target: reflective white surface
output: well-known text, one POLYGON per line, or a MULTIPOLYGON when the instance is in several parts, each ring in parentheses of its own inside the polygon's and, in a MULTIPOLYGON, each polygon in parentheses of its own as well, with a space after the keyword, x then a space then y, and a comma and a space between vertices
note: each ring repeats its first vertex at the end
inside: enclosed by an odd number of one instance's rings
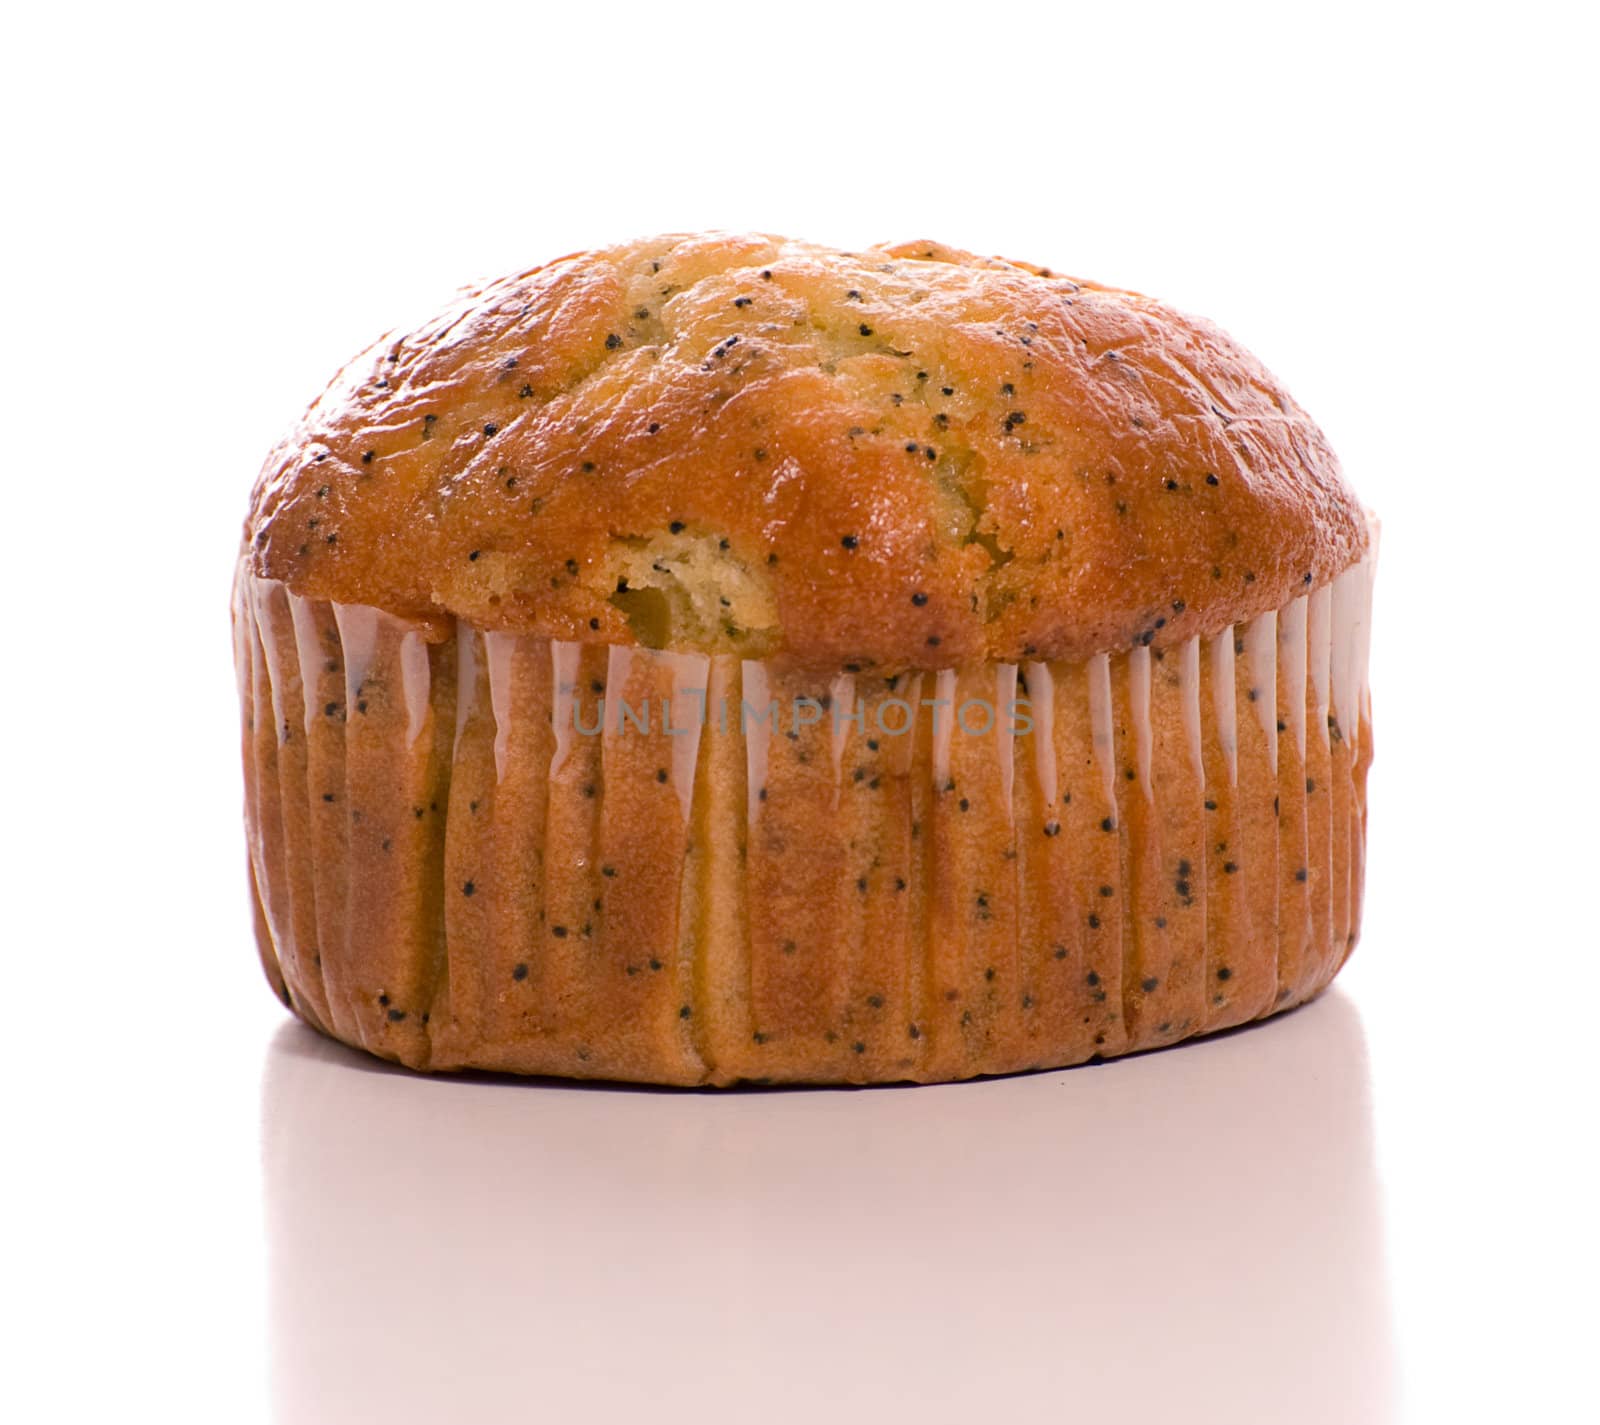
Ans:
POLYGON ((563 1419, 726 1419, 738 1407, 771 1422, 914 1412, 922 1420, 1058 1418, 1062 1407, 1111 1418, 1272 1421, 1291 1399, 1301 1422, 1390 1420, 1395 1382, 1364 1043, 1357 1011, 1340 994, 1250 1032, 1106 1066, 955 1086, 847 1091, 676 1092, 538 1083, 426 1080, 383 1068, 296 1025, 280 1028, 267 1049, 262 1094, 273 1401, 282 1419, 523 1421, 532 1404, 563 1419))

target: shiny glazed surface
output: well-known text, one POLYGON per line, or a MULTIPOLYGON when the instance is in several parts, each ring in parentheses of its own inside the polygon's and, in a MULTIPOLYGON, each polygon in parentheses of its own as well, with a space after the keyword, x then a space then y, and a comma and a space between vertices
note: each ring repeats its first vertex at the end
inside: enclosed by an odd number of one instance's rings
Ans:
POLYGON ((862 667, 940 667, 992 660, 1073 658, 1213 633, 1330 581, 1366 550, 1363 515, 1319 430, 1259 362, 1215 327, 1139 295, 923 242, 846 253, 777 238, 715 234, 661 237, 562 259, 474 292, 421 330, 386 338, 349 364, 265 464, 245 532, 254 571, 306 595, 417 618, 457 616, 485 629, 862 667), (648 618, 627 603, 642 581, 656 587, 648 618))

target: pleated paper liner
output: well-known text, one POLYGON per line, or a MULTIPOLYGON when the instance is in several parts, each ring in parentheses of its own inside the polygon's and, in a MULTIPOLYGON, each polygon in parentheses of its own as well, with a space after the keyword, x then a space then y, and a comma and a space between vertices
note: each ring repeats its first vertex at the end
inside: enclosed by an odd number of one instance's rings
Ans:
POLYGON ((923 674, 806 676, 776 664, 555 641, 457 626, 443 643, 377 610, 301 599, 279 584, 241 574, 233 608, 243 714, 250 866, 261 955, 273 987, 311 1024, 339 1039, 420 1069, 476 1068, 661 1082, 938 1080, 1074 1063, 1167 1044, 1263 1016, 1313 997, 1333 978, 1359 935, 1371 721, 1367 675, 1373 560, 1218 636, 1070 662, 1001 664, 923 674))

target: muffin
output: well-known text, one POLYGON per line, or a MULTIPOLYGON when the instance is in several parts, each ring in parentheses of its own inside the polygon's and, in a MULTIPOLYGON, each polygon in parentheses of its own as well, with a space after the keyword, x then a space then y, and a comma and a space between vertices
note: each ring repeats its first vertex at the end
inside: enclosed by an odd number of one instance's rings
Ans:
POLYGON ((664 1083, 940 1081, 1113 1057, 1244 1023, 1308 1000, 1329 984, 1359 937, 1372 732, 1366 671, 1375 532, 1320 431, 1261 364, 1215 327, 1140 295, 923 241, 848 253, 769 236, 672 235, 565 258, 477 290, 418 331, 382 340, 343 371, 264 464, 246 521, 233 598, 255 930, 267 978, 294 1013, 332 1037, 416 1069, 480 1069, 664 1083))

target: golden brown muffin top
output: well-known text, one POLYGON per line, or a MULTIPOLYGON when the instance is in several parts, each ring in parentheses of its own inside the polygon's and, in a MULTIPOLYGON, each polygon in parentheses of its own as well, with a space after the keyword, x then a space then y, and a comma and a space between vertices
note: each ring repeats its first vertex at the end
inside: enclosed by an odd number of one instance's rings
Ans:
POLYGON ((304 595, 372 606, 442 627, 445 614, 491 629, 840 665, 948 667, 982 660, 1069 657, 1211 633, 1324 583, 1360 558, 1368 540, 1362 512, 1320 430, 1255 359, 1214 326, 1136 294, 923 241, 850 253, 764 235, 668 235, 562 259, 475 291, 418 331, 384 339, 345 368, 263 467, 244 534, 253 569, 304 595))

